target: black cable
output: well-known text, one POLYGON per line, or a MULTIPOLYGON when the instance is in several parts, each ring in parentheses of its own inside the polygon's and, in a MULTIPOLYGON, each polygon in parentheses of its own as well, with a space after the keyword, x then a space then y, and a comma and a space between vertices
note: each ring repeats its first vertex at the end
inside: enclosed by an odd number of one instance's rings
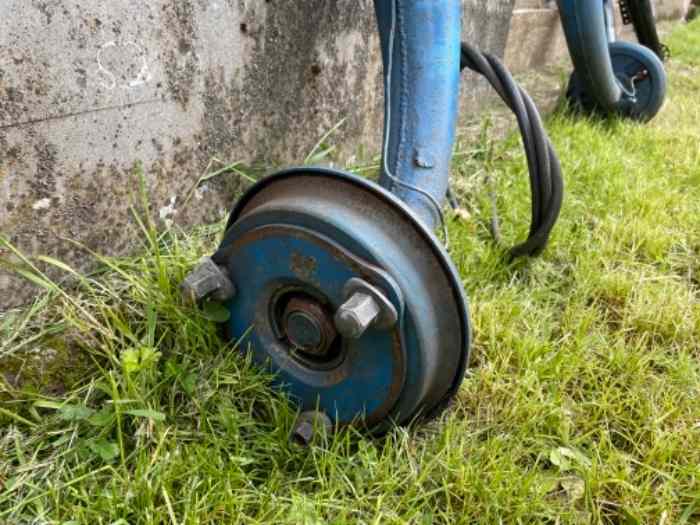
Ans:
POLYGON ((663 61, 669 58, 670 54, 669 48, 661 42, 658 32, 656 22, 653 6, 650 0, 619 0, 619 4, 624 25, 632 24, 636 35, 640 44, 650 49, 663 61))
MULTIPOLYGON (((563 197, 563 181, 560 162, 549 139, 536 106, 529 95, 519 86, 498 58, 478 50, 464 41, 461 46, 461 70, 468 68, 486 78, 506 104, 516 115, 524 146, 529 170, 532 199, 531 227, 526 241, 512 248, 509 253, 512 258, 523 256, 534 256, 540 254, 545 248, 552 230, 560 214, 563 197)), ((496 241, 500 243, 499 222, 498 215, 494 212, 491 230, 496 241)))

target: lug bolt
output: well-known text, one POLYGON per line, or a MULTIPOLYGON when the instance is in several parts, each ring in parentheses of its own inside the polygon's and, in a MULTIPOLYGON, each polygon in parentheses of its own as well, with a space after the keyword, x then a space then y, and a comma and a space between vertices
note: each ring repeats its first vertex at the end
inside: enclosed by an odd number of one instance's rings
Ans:
POLYGON ((210 298, 216 301, 224 302, 234 297, 236 293, 235 286, 228 277, 226 271, 215 263, 210 257, 204 257, 191 273, 188 274, 180 286, 182 294, 185 300, 191 304, 198 303, 206 298, 210 298))
POLYGON ((300 445, 308 446, 312 443, 315 437, 320 434, 327 435, 333 430, 333 424, 328 415, 323 412, 313 411, 308 411, 300 414, 294 425, 291 437, 293 441, 300 445))
POLYGON ((378 317, 380 313, 380 307, 372 296, 362 292, 355 292, 338 310, 334 319, 337 330, 345 337, 355 339, 361 337, 368 328, 378 317))
POLYGON ((397 323, 398 315, 396 309, 379 289, 360 279, 354 277, 345 284, 344 291, 346 300, 335 313, 334 320, 337 331, 344 337, 354 339, 360 338, 370 326, 386 329, 393 327, 397 323))

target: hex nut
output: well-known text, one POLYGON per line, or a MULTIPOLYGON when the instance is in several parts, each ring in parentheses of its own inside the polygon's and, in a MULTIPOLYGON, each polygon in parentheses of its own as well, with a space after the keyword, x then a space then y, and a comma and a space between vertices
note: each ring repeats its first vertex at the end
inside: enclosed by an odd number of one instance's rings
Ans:
POLYGON ((381 290, 358 278, 352 278, 344 285, 344 292, 347 299, 338 309, 334 317, 336 328, 340 334, 347 338, 360 338, 370 326, 386 329, 393 327, 398 319, 398 314, 393 304, 389 301, 381 290))
POLYGON ((334 319, 337 331, 345 337, 355 339, 361 337, 370 325, 376 320, 380 313, 380 307, 372 296, 361 292, 355 292, 338 310, 334 319))
POLYGON ((313 442, 316 437, 329 434, 333 428, 333 424, 330 418, 324 412, 314 411, 308 411, 300 414, 294 425, 291 437, 292 441, 300 445, 309 446, 313 442))
POLYGON ((199 263, 185 278, 180 286, 183 297, 188 304, 196 304, 207 298, 211 298, 212 300, 224 302, 234 297, 236 293, 236 289, 234 285, 228 277, 227 272, 216 264, 210 257, 203 257, 199 263))

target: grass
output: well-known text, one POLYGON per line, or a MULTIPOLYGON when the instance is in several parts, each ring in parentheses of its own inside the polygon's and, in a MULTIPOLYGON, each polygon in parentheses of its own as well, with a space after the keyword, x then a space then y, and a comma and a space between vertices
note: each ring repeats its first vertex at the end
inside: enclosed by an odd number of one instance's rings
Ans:
POLYGON ((370 439, 349 429, 320 440, 306 450, 289 443, 288 435, 296 413, 286 400, 268 387, 270 379, 218 339, 211 312, 183 307, 176 286, 198 257, 214 247, 222 226, 161 235, 144 219, 144 255, 119 259, 98 257, 102 270, 90 276, 72 276, 73 286, 69 292, 42 275, 38 262, 71 271, 56 260, 19 260, 18 269, 48 291, 28 310, 0 318, 0 358, 19 375, 36 366, 37 356, 59 350, 70 353, 63 387, 48 390, 6 381, 0 394, 0 523, 291 523, 700 523, 700 125, 700 21, 675 31, 669 42, 673 51, 669 102, 650 126, 624 122, 601 123, 555 114, 547 124, 564 168, 567 185, 565 210, 544 258, 508 266, 487 234, 490 209, 485 173, 495 180, 506 239, 522 237, 530 203, 517 140, 487 141, 454 162, 457 191, 469 212, 450 220, 451 251, 470 296, 475 337, 472 368, 453 408, 436 423, 417 429, 396 429, 383 439, 370 439))

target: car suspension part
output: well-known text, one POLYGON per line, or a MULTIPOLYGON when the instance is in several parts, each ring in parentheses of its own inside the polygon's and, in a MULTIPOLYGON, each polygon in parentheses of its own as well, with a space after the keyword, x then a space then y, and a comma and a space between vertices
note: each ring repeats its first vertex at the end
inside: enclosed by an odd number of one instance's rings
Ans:
MULTIPOLYGON (((607 115, 617 115, 641 121, 651 120, 661 108, 665 98, 667 81, 663 63, 653 51, 643 45, 618 41, 615 32, 613 0, 558 0, 562 22, 574 68, 570 81, 567 96, 575 108, 607 115)), ((633 13, 641 20, 653 15, 647 1, 647 10, 629 0, 623 4, 623 11, 631 17, 633 13), (648 17, 641 16, 646 12, 648 17)))
POLYGON ((342 171, 320 167, 290 168, 260 180, 238 201, 229 218, 224 238, 215 254, 203 261, 183 282, 183 292, 189 301, 218 300, 231 312, 225 328, 228 339, 239 341, 239 348, 274 373, 274 383, 296 402, 302 413, 293 435, 297 441, 309 444, 315 429, 355 424, 376 434, 386 431, 390 426, 433 417, 443 410, 461 385, 468 362, 471 337, 467 303, 461 279, 434 230, 444 224, 443 208, 449 183, 449 168, 458 117, 460 65, 482 73, 516 114, 527 154, 532 194, 532 223, 528 239, 510 252, 512 256, 537 254, 544 248, 561 208, 563 188, 559 164, 534 104, 497 59, 460 42, 461 0, 417 2, 405 0, 375 1, 381 43, 385 84, 385 122, 381 176, 378 184, 342 171))

